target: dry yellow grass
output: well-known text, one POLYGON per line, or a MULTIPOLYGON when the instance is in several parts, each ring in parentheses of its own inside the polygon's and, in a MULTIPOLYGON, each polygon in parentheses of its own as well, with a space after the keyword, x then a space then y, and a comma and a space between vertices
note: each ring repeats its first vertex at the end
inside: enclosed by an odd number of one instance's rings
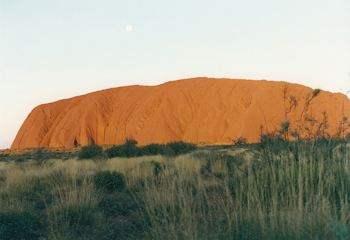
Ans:
MULTIPOLYGON (((23 163, 0 163, 0 174, 3 179, 0 183, 0 212, 4 210, 24 210, 34 208, 28 205, 28 196, 37 191, 44 200, 45 213, 48 223, 48 239, 66 239, 70 232, 71 212, 94 219, 97 228, 102 228, 105 218, 97 211, 99 204, 106 196, 95 188, 93 180, 96 173, 103 171, 117 171, 125 176, 128 188, 134 198, 142 208, 142 215, 147 226, 143 237, 147 239, 314 239, 347 239, 350 233, 350 170, 349 147, 333 145, 310 145, 302 143, 289 143, 288 147, 279 149, 272 146, 262 150, 237 149, 231 150, 201 150, 194 153, 170 158, 159 156, 152 156, 132 158, 116 158, 105 160, 50 160, 40 164, 34 161, 23 163), (53 203, 46 199, 47 190, 53 197, 53 203), (246 161, 235 161, 241 158, 246 161)), ((126 221, 124 217, 117 221, 126 221)))

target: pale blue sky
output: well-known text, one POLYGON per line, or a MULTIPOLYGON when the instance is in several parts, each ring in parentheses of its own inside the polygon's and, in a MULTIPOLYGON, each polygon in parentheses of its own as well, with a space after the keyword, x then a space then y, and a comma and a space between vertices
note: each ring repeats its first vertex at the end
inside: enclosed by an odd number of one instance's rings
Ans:
POLYGON ((174 1, 156 0, 0 0, 0 148, 9 146, 22 122, 33 107, 39 104, 104 88, 133 84, 154 84, 174 79, 198 76, 206 76, 282 80, 300 83, 313 87, 333 91, 350 91, 350 0, 344 0, 214 0, 178 0, 174 1))

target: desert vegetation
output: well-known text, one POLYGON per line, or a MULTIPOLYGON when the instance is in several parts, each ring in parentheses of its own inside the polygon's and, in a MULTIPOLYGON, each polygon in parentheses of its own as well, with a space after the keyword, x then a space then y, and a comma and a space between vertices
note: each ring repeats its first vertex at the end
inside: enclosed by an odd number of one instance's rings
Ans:
POLYGON ((80 152, 59 155, 43 151, 30 154, 27 160, 22 156, 20 161, 7 160, 9 156, 3 156, 0 165, 0 239, 9 239, 350 239, 350 151, 349 140, 321 138, 310 140, 287 141, 283 138, 285 131, 277 135, 263 135, 260 144, 248 145, 243 140, 237 141, 237 146, 221 147, 201 147, 196 149, 184 143, 169 145, 156 145, 137 147, 135 142, 131 141, 122 146, 117 146, 104 150, 98 147, 83 148, 80 152), (111 149, 122 156, 115 157, 110 154, 111 149), (81 152, 93 153, 85 158, 81 152), (170 147, 172 154, 166 154, 170 147))

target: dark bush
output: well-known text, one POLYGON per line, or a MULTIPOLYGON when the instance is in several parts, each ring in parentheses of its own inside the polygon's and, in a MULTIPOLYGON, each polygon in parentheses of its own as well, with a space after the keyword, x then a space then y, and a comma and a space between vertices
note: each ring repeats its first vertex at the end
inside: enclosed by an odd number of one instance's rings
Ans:
POLYGON ((79 159, 90 159, 102 156, 103 154, 103 150, 101 146, 95 145, 88 145, 90 146, 86 146, 82 147, 78 155, 79 159))
POLYGON ((176 155, 174 151, 169 145, 170 144, 165 144, 167 145, 163 145, 163 148, 161 152, 161 155, 166 156, 174 156, 176 155))
POLYGON ((193 144, 180 141, 176 142, 174 142, 166 144, 166 148, 167 147, 172 150, 173 154, 176 155, 185 154, 195 150, 196 148, 197 147, 193 144))
POLYGON ((124 145, 121 146, 123 146, 124 156, 127 157, 136 157, 140 155, 140 150, 137 146, 137 141, 132 139, 127 139, 124 145))
POLYGON ((79 205, 67 205, 61 206, 57 208, 50 209, 54 218, 54 222, 51 223, 56 231, 62 233, 67 237, 63 237, 63 239, 96 239, 92 237, 100 226, 99 225, 99 214, 96 207, 86 204, 81 204, 79 205))
POLYGON ((27 212, 0 212, 0 239, 5 240, 29 240, 40 239, 43 233, 43 227, 40 222, 39 218, 31 213, 27 212))
POLYGON ((116 239, 120 240, 139 239, 145 239, 144 234, 145 234, 145 230, 144 221, 141 217, 137 216, 130 217, 126 218, 108 219, 111 220, 105 224, 104 229, 100 235, 97 239, 106 240, 116 239))
POLYGON ((65 151, 52 151, 45 149, 38 149, 31 152, 27 153, 24 157, 35 160, 39 163, 43 162, 50 159, 68 159, 76 156, 76 154, 75 152, 65 151))
POLYGON ((63 151, 52 151, 45 149, 36 149, 36 150, 24 152, 25 153, 13 153, 2 156, 0 155, 0 161, 2 160, 9 161, 18 162, 16 163, 25 162, 30 160, 34 160, 39 164, 47 160, 52 159, 68 159, 73 158, 77 156, 77 152, 63 151))
POLYGON ((132 157, 152 155, 157 155, 174 156, 182 154, 188 153, 196 149, 196 146, 193 144, 182 142, 176 142, 165 144, 152 144, 141 147, 137 147, 137 142, 134 140, 128 140, 122 145, 114 146, 106 150, 106 154, 109 158, 118 157, 132 157))
POLYGON ((123 145, 115 146, 112 147, 106 150, 106 153, 109 158, 118 157, 136 157, 140 155, 141 155, 140 149, 137 146, 137 141, 130 139, 128 139, 123 145))
POLYGON ((121 157, 123 154, 124 156, 122 149, 122 147, 120 146, 113 146, 113 147, 106 149, 105 152, 108 158, 121 157))
POLYGON ((273 153, 279 153, 282 151, 288 150, 289 145, 289 141, 284 140, 282 136, 278 135, 268 134, 262 134, 260 138, 260 144, 259 144, 261 149, 272 152, 273 153))
POLYGON ((0 154, 0 160, 7 160, 5 159, 9 157, 9 154, 1 153, 0 154))
POLYGON ((312 93, 312 97, 314 98, 314 97, 318 96, 321 91, 321 89, 314 89, 312 93))
POLYGON ((15 190, 18 197, 24 201, 25 201, 35 209, 38 210, 42 210, 44 209, 53 202, 53 196, 51 190, 50 179, 46 178, 35 178, 30 180, 27 184, 15 190))
POLYGON ((113 171, 115 172, 107 171, 103 171, 98 173, 94 176, 94 183, 96 188, 107 192, 119 192, 123 191, 126 187, 126 183, 124 175, 120 173, 113 171))
POLYGON ((147 145, 141 148, 141 151, 143 155, 160 155, 164 153, 165 145, 159 144, 149 144, 151 145, 147 145))
POLYGON ((237 232, 235 232, 235 237, 236 235, 237 239, 248 240, 254 240, 263 239, 263 230, 261 229, 261 225, 252 220, 248 220, 244 219, 246 220, 241 220, 240 222, 236 223, 237 227, 237 232))
POLYGON ((119 156, 124 155, 122 151, 122 147, 120 146, 113 146, 113 147, 106 149, 105 152, 108 158, 121 157, 119 156))
POLYGON ((48 152, 43 149, 39 149, 35 150, 32 154, 32 159, 42 162, 42 161, 47 160, 49 159, 50 155, 48 152))
POLYGON ((139 207, 135 200, 129 193, 125 192, 121 192, 121 193, 112 194, 108 194, 104 195, 98 206, 106 216, 127 216, 135 212, 139 209, 139 207))

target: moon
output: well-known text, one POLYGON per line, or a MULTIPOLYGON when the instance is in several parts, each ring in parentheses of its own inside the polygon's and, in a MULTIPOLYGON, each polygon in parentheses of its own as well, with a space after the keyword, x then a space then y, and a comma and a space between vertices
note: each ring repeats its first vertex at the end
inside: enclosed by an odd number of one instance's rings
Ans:
POLYGON ((132 25, 129 24, 125 26, 126 33, 127 32, 133 32, 134 29, 133 25, 132 25))

